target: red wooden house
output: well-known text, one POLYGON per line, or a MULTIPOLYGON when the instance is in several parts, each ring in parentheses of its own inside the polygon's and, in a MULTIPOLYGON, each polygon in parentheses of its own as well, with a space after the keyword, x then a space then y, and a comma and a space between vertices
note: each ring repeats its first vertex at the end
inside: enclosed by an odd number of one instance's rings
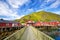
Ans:
POLYGON ((5 30, 9 29, 7 30, 11 29, 14 29, 21 28, 21 24, 18 22, 11 21, 0 19, 0 31, 4 29, 5 30))
POLYGON ((42 22, 38 21, 39 22, 35 22, 34 26, 42 26, 42 22))
POLYGON ((58 23, 58 26, 60 26, 60 22, 56 22, 58 23))
POLYGON ((39 22, 35 22, 33 26, 36 27, 41 27, 42 26, 42 22, 38 21, 39 22))
POLYGON ((50 26, 58 26, 58 23, 56 22, 50 22, 50 26))
POLYGON ((26 23, 26 26, 30 26, 34 25, 34 21, 30 20, 29 19, 26 23))
POLYGON ((49 22, 43 22, 43 26, 50 26, 49 22))
POLYGON ((0 22, 0 28, 3 27, 7 26, 6 25, 6 23, 2 22, 4 23, 0 22))

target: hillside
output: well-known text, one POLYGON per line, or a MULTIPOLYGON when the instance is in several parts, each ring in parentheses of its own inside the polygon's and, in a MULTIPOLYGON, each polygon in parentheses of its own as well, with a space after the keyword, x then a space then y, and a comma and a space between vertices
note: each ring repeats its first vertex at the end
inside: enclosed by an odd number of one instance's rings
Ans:
POLYGON ((15 21, 18 21, 22 23, 23 22, 27 21, 27 20, 40 21, 44 21, 42 22, 47 21, 60 21, 60 15, 55 14, 50 12, 41 11, 39 12, 34 12, 21 18, 22 19, 18 19, 15 21))

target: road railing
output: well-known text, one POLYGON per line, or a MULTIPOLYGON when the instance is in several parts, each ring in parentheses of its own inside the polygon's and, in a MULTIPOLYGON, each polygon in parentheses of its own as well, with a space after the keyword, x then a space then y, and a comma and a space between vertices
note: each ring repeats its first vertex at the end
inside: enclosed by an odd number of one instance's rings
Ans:
POLYGON ((24 32, 26 28, 26 27, 23 28, 14 33, 8 37, 3 40, 16 40, 20 39, 24 32))
POLYGON ((38 40, 56 40, 46 34, 33 27, 32 26, 32 31, 33 31, 35 35, 38 40))

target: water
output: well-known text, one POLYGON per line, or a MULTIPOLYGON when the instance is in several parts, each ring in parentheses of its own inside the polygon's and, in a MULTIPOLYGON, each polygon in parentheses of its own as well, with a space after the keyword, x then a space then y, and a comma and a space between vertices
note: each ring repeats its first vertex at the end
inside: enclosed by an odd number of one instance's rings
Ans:
POLYGON ((56 39, 54 40, 60 40, 60 27, 59 29, 52 32, 53 33, 52 37, 56 39), (55 35, 54 36, 54 34, 55 34, 55 35))
POLYGON ((55 39, 56 40, 60 40, 60 36, 56 36, 55 39))

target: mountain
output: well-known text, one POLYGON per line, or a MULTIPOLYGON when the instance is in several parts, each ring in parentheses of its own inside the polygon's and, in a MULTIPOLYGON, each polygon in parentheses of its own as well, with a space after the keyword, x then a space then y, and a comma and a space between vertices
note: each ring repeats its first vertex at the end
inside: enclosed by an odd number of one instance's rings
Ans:
POLYGON ((23 23, 28 20, 32 20, 36 22, 37 21, 43 21, 41 22, 47 21, 45 22, 54 21, 60 21, 60 15, 52 13, 50 12, 41 11, 37 12, 34 12, 21 18, 22 19, 18 19, 15 21, 18 21, 22 23, 23 23))

